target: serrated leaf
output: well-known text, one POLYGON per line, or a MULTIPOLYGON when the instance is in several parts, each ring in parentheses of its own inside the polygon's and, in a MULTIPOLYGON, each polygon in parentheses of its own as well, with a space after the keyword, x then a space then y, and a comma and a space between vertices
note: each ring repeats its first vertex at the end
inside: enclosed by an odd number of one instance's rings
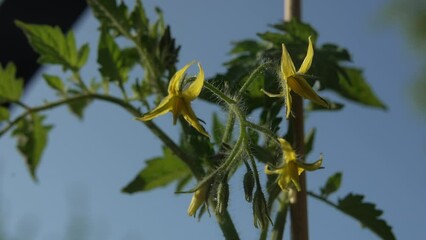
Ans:
POLYGON ((87 61, 87 60, 89 56, 90 48, 88 44, 86 43, 79 49, 78 54, 78 58, 77 67, 80 68, 84 66, 87 61))
POLYGON ((128 16, 128 10, 126 5, 122 2, 117 5, 117 0, 87 0, 88 5, 91 7, 96 18, 98 18, 105 29, 110 29, 114 30, 116 34, 130 33, 130 22, 128 16))
POLYGON ((145 10, 143 5, 141 1, 137 0, 134 8, 130 15, 131 24, 133 28, 137 30, 137 35, 140 36, 144 34, 148 31, 149 21, 145 13, 145 10))
POLYGON ((59 64, 66 70, 70 69, 76 71, 83 65, 87 58, 88 45, 83 46, 83 50, 77 51, 77 49, 74 35, 72 31, 70 31, 65 35, 60 28, 46 25, 29 24, 19 21, 15 21, 16 25, 22 30, 28 39, 30 44, 35 51, 40 55, 38 60, 40 63, 51 64, 59 64))
POLYGON ((310 36, 315 40, 317 39, 318 35, 318 34, 314 28, 310 25, 306 23, 301 22, 295 19, 291 19, 293 20, 286 22, 282 22, 278 24, 273 25, 274 28, 278 30, 284 31, 289 34, 291 38, 305 41, 310 36))
POLYGON ((97 60, 100 66, 100 71, 103 77, 112 81, 117 81, 123 83, 127 82, 129 69, 126 65, 125 59, 121 53, 121 51, 117 44, 112 37, 107 31, 102 31, 98 47, 98 56, 97 60))
POLYGON ((48 132, 53 127, 50 125, 44 125, 43 122, 46 117, 35 114, 31 114, 30 117, 25 118, 20 121, 17 125, 15 129, 12 133, 13 136, 17 138, 17 147, 19 151, 23 154, 26 163, 30 173, 34 181, 37 181, 36 170, 39 164, 44 150, 47 143, 48 132))
POLYGON ((0 106, 0 121, 4 121, 9 119, 10 117, 10 113, 8 108, 0 106))
POLYGON ((164 156, 151 159, 146 161, 146 167, 140 171, 136 177, 125 187, 122 190, 123 192, 132 194, 132 193, 152 190, 152 189, 165 186, 178 179, 186 177, 190 172, 188 168, 179 158, 172 154, 169 149, 165 148, 164 151, 164 156))
POLYGON ((354 101, 368 106, 377 107, 381 108, 386 110, 387 108, 375 94, 367 82, 366 82, 361 70, 359 69, 347 67, 343 70, 345 70, 344 74, 339 74, 339 84, 336 89, 338 93, 347 98, 354 101))
POLYGON ((337 208, 356 219, 365 227, 369 229, 375 233, 383 239, 390 240, 396 239, 392 231, 392 227, 387 224, 388 223, 379 217, 383 214, 383 211, 376 208, 375 204, 363 201, 364 197, 363 195, 354 194, 350 193, 344 198, 338 200, 337 208))
POLYGON ((280 33, 270 32, 266 32, 264 33, 258 33, 257 35, 263 40, 271 42, 275 44, 275 45, 279 45, 285 42, 286 42, 286 36, 280 33))
POLYGON ((262 49, 262 46, 257 41, 253 40, 241 40, 243 41, 233 42, 233 46, 234 45, 230 53, 233 54, 238 54, 242 53, 249 52, 255 53, 262 49))
POLYGON ((342 178, 342 173, 340 172, 338 172, 329 177, 326 183, 323 187, 320 188, 321 196, 325 198, 326 198, 333 193, 337 191, 340 187, 342 178))
POLYGON ((12 63, 8 63, 4 69, 0 63, 0 103, 5 102, 11 101, 15 101, 19 100, 22 94, 23 85, 23 81, 21 78, 17 78, 16 75, 16 68, 14 64, 12 63))
POLYGON ((43 77, 48 85, 55 90, 61 93, 61 94, 65 94, 65 88, 61 79, 57 76, 47 74, 43 74, 43 77))
POLYGON ((76 100, 69 103, 68 104, 69 110, 76 116, 80 119, 82 119, 84 115, 84 111, 86 107, 90 104, 91 101, 88 99, 83 99, 79 100, 76 100))

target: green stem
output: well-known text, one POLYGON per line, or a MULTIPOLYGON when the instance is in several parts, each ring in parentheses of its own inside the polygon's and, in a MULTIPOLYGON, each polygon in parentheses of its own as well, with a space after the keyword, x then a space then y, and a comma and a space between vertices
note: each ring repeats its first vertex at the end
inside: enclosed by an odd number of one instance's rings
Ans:
POLYGON ((238 95, 240 95, 251 85, 254 80, 256 80, 255 76, 266 66, 271 63, 264 63, 260 65, 250 74, 250 75, 245 82, 238 92, 238 95))
POLYGON ((124 98, 125 102, 129 102, 129 98, 126 92, 124 87, 123 82, 122 80, 119 80, 118 84, 121 92, 124 98))
POLYGON ((155 82, 157 86, 159 91, 163 96, 167 96, 167 92, 163 85, 158 81, 159 74, 157 69, 155 67, 148 55, 149 55, 141 45, 137 38, 131 35, 124 26, 122 26, 119 20, 115 18, 113 13, 109 12, 99 0, 88 0, 88 2, 99 7, 112 24, 116 27, 119 32, 126 38, 133 42, 140 57, 140 61, 141 65, 145 67, 150 76, 151 81, 155 82))
POLYGON ((286 201, 285 200, 281 200, 283 201, 280 201, 280 208, 277 213, 272 231, 271 235, 271 239, 274 240, 279 240, 283 239, 284 232, 286 220, 288 209, 288 205, 286 201))
POLYGON ((246 126, 253 129, 265 134, 266 135, 270 138, 276 143, 279 145, 280 144, 275 133, 264 127, 260 126, 256 124, 246 120, 245 123, 246 126))
POLYGON ((228 114, 228 117, 225 130, 224 129, 224 133, 222 137, 222 143, 226 143, 230 141, 232 136, 233 128, 234 130, 235 116, 234 114, 231 110, 228 114))
POLYGON ((216 218, 219 225, 224 235, 225 239, 230 240, 238 240, 240 239, 238 233, 232 220, 230 216, 228 211, 226 210, 222 215, 216 214, 216 218))
POLYGON ((77 71, 79 70, 73 70, 72 74, 75 79, 76 79, 76 83, 82 88, 84 92, 89 93, 90 91, 89 89, 84 82, 79 72, 77 71))
MULTIPOLYGON (((60 100, 43 105, 44 106, 35 107, 28 109, 13 120, 0 131, 0 137, 10 130, 11 128, 24 118, 33 112, 40 112, 51 109, 76 101, 86 99, 96 99, 106 101, 120 106, 126 110, 135 117, 139 117, 141 114, 138 109, 122 100, 118 98, 112 96, 99 94, 95 93, 88 93, 80 95, 60 100)), ((155 124, 151 121, 143 122, 146 127, 154 134, 183 161, 184 161, 191 170, 197 179, 201 179, 204 175, 204 171, 198 162, 198 160, 184 152, 176 143, 155 124)))
POLYGON ((225 94, 223 93, 213 85, 206 81, 204 83, 204 87, 205 87, 214 94, 222 100, 229 105, 235 104, 236 102, 225 94))

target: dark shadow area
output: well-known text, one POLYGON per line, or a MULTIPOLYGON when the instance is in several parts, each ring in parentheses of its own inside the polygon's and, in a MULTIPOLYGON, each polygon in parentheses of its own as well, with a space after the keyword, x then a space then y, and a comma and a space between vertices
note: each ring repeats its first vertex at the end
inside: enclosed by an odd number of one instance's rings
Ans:
POLYGON ((45 0, 5 0, 0 6, 0 63, 4 66, 9 62, 14 62, 17 67, 17 76, 23 77, 26 86, 30 80, 32 76, 38 68, 37 57, 36 53, 31 49, 22 31, 16 27, 14 21, 18 19, 25 22, 37 24, 43 24, 59 26, 62 30, 68 30, 78 18, 87 6, 85 0, 63 0, 59 1, 45 0))

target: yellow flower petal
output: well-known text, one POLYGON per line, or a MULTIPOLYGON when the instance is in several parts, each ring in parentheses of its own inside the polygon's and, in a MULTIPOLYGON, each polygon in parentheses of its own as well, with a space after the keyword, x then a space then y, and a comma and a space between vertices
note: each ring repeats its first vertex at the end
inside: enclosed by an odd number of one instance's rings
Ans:
POLYGON ((156 117, 164 114, 172 110, 173 101, 171 100, 174 98, 169 95, 163 99, 157 107, 150 112, 139 118, 135 118, 138 120, 143 121, 147 121, 152 119, 156 117))
POLYGON ((198 63, 199 72, 195 80, 191 83, 189 87, 182 92, 184 93, 182 93, 186 101, 191 101, 198 97, 202 89, 204 82, 204 72, 200 64, 198 63))
POLYGON ((289 86, 287 81, 285 81, 285 86, 284 93, 285 97, 286 113, 286 119, 288 119, 291 113, 292 99, 292 97, 290 91, 291 90, 289 86))
POLYGON ((291 58, 285 46, 285 44, 282 44, 282 48, 281 65, 281 74, 283 75, 284 79, 284 81, 286 77, 294 75, 296 72, 295 67, 291 58))
POLYGON ((195 191, 188 208, 187 212, 189 216, 193 216, 201 205, 206 201, 207 194, 208 190, 208 186, 206 184, 199 189, 195 191))
POLYGON ((269 165, 265 165, 264 171, 267 175, 280 174, 281 174, 282 170, 283 172, 282 168, 279 168, 271 170, 269 165))
POLYGON ((307 53, 303 62, 298 71, 298 73, 300 73, 305 74, 309 69, 311 65, 314 54, 313 43, 312 45, 311 37, 309 37, 309 43, 307 53))
POLYGON ((298 179, 299 181, 299 171, 297 166, 295 162, 293 161, 292 161, 288 163, 288 175, 289 175, 291 180, 295 186, 297 191, 300 191, 301 189, 300 185, 298 179))
POLYGON ((322 158, 322 154, 320 158, 320 159, 316 161, 313 163, 307 163, 299 161, 296 161, 297 166, 301 169, 303 169, 309 171, 314 171, 322 168, 322 163, 323 159, 322 158))
POLYGON ((183 78, 185 73, 190 66, 196 62, 193 61, 189 63, 175 73, 169 83, 168 89, 168 93, 172 95, 178 95, 180 92, 180 88, 181 82, 183 78))
POLYGON ((278 181, 278 184, 283 191, 287 191, 289 187, 289 185, 291 181, 290 175, 288 173, 288 169, 287 167, 282 170, 284 170, 282 174, 279 177, 277 181, 278 181))
POLYGON ((274 94, 267 91, 263 89, 260 89, 260 91, 261 91, 266 95, 269 97, 283 97, 285 96, 284 93, 274 94))
POLYGON ((193 111, 191 106, 190 103, 187 103, 182 105, 182 114, 185 120, 199 132, 207 137, 209 137, 208 133, 205 130, 201 125, 198 120, 194 112, 193 111))
POLYGON ((283 156, 285 160, 286 164, 287 163, 291 161, 295 161, 297 157, 296 153, 291 146, 289 142, 282 138, 278 138, 278 142, 279 141, 283 152, 283 156))
POLYGON ((328 103, 317 94, 302 76, 297 76, 293 77, 290 77, 286 80, 290 88, 296 93, 302 97, 310 100, 318 104, 327 108, 329 107, 328 103))
POLYGON ((184 99, 180 97, 173 97, 173 101, 172 99, 173 105, 172 109, 173 117, 173 124, 176 125, 177 121, 178 118, 180 114, 181 114, 184 107, 187 103, 185 103, 184 99))

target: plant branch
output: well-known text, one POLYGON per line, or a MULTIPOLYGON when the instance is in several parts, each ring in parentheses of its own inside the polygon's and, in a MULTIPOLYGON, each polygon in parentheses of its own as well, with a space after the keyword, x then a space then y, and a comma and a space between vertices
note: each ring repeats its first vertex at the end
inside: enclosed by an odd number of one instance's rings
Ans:
MULTIPOLYGON (((13 120, 2 129, 0 131, 0 137, 10 130, 10 129, 20 121, 33 112, 40 112, 53 109, 60 106, 76 101, 84 99, 96 99, 112 103, 120 106, 123 108, 135 117, 139 117, 141 114, 139 110, 132 105, 118 98, 108 95, 99 94, 95 93, 87 93, 56 101, 48 103, 44 105, 36 107, 29 108, 13 120)), ((191 170, 197 179, 201 179, 204 175, 204 171, 201 167, 196 158, 194 158, 186 153, 165 133, 155 124, 151 121, 143 122, 146 127, 154 134, 183 161, 184 161, 191 170)))

